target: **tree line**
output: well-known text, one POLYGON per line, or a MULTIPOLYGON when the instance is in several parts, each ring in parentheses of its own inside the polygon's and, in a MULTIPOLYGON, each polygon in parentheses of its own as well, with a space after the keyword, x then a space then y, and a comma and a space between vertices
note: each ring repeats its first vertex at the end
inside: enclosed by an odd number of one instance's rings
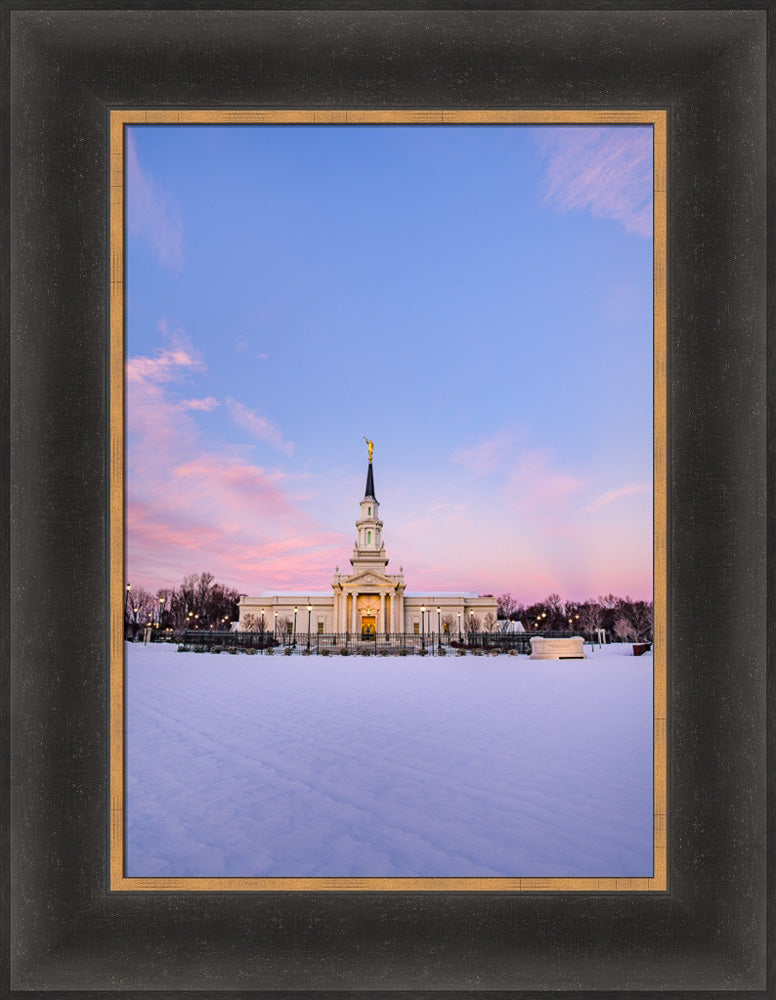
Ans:
POLYGON ((205 572, 187 576, 179 586, 174 588, 161 588, 153 594, 141 587, 126 586, 124 616, 126 634, 134 639, 136 633, 149 625, 155 631, 179 634, 188 629, 230 630, 232 621, 237 619, 240 594, 237 590, 217 581, 211 573, 205 572))
POLYGON ((503 620, 521 621, 527 632, 540 631, 572 631, 590 634, 600 629, 605 630, 609 637, 624 642, 653 641, 653 602, 634 599, 629 596, 603 595, 580 602, 564 601, 556 592, 541 601, 528 605, 520 603, 508 593, 497 595, 498 619, 503 620))

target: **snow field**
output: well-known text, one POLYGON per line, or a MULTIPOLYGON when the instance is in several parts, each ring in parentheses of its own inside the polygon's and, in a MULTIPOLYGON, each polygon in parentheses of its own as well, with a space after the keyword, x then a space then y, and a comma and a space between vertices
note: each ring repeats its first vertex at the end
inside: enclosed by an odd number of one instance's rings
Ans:
POLYGON ((281 656, 178 653, 175 644, 126 644, 126 875, 131 876, 288 876, 292 877, 465 876, 649 876, 652 871, 652 655, 633 658, 630 646, 605 646, 582 661, 531 661, 527 656, 435 657, 281 656))

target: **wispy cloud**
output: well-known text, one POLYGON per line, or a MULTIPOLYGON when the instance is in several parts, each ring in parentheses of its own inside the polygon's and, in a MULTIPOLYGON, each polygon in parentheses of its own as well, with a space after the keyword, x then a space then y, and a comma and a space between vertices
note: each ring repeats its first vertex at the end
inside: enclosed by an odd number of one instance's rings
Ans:
POLYGON ((132 131, 128 129, 126 143, 126 170, 127 220, 130 233, 146 240, 150 245, 159 263, 179 273, 183 266, 183 228, 179 213, 172 200, 154 180, 152 176, 142 168, 138 158, 136 144, 132 131))
POLYGON ((494 471, 505 465, 507 458, 507 453, 518 437, 517 432, 507 429, 500 429, 490 434, 468 440, 452 454, 451 460, 464 466, 479 477, 494 471))
POLYGON ((503 490, 503 496, 515 510, 522 512, 531 512, 535 519, 544 515, 552 516, 585 486, 585 481, 574 472, 565 470, 555 465, 550 454, 540 449, 522 452, 513 462, 503 490))
POLYGON ((571 210, 590 210, 595 216, 617 221, 630 231, 649 238, 652 234, 653 178, 652 131, 648 126, 624 126, 602 127, 580 125, 548 127, 540 131, 540 148, 547 160, 545 200, 563 212, 571 210))
POLYGON ((178 380, 191 371, 204 370, 204 363, 198 353, 179 341, 174 347, 161 349, 154 357, 138 356, 128 359, 126 366, 126 377, 128 382, 140 385, 160 385, 167 382, 178 380))
POLYGON ((640 483, 631 483, 604 493, 595 498, 590 504, 584 508, 585 512, 593 512, 617 500, 632 496, 651 492, 651 488, 648 484, 640 483))
POLYGON ((298 586, 318 589, 347 549, 346 538, 324 528, 301 507, 282 473, 249 462, 237 446, 222 445, 216 450, 205 443, 198 420, 218 403, 213 397, 181 397, 181 389, 206 367, 180 330, 176 332, 174 343, 150 357, 131 357, 127 363, 127 547, 129 580, 151 588, 176 584, 187 574, 207 570, 244 592, 298 586))
POLYGON ((210 412, 216 408, 219 404, 217 400, 213 397, 207 397, 205 398, 194 398, 180 401, 178 405, 183 409, 196 410, 210 412))
POLYGON ((235 423, 254 437, 265 442, 277 450, 290 456, 293 452, 293 443, 285 440, 278 428, 255 411, 248 408, 236 400, 229 398, 226 403, 230 415, 235 423))

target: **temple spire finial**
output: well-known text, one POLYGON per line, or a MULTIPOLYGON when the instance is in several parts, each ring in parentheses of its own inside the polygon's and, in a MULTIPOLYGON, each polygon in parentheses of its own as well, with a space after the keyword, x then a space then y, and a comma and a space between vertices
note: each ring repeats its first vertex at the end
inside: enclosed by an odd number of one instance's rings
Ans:
POLYGON ((369 462, 372 463, 373 451, 373 441, 364 436, 364 440, 366 441, 368 448, 368 454, 369 462))

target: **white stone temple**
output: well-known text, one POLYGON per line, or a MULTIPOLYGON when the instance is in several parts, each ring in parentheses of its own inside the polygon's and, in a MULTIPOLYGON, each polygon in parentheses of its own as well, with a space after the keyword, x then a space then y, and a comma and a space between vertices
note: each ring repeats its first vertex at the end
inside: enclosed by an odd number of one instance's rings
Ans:
POLYGON ((257 623, 264 629, 275 633, 294 630, 297 635, 306 634, 309 628, 312 634, 348 633, 353 636, 446 633, 453 638, 467 633, 467 622, 478 631, 485 631, 487 615, 497 616, 497 603, 494 597, 479 597, 475 594, 427 593, 407 593, 402 566, 397 574, 386 573, 388 561, 382 536, 383 523, 379 517, 379 503, 375 494, 372 458, 372 443, 369 441, 369 459, 364 496, 360 503, 356 542, 350 560, 352 571, 342 575, 336 567, 330 593, 263 593, 257 597, 241 597, 238 629, 243 630, 250 615, 254 631, 257 623))

